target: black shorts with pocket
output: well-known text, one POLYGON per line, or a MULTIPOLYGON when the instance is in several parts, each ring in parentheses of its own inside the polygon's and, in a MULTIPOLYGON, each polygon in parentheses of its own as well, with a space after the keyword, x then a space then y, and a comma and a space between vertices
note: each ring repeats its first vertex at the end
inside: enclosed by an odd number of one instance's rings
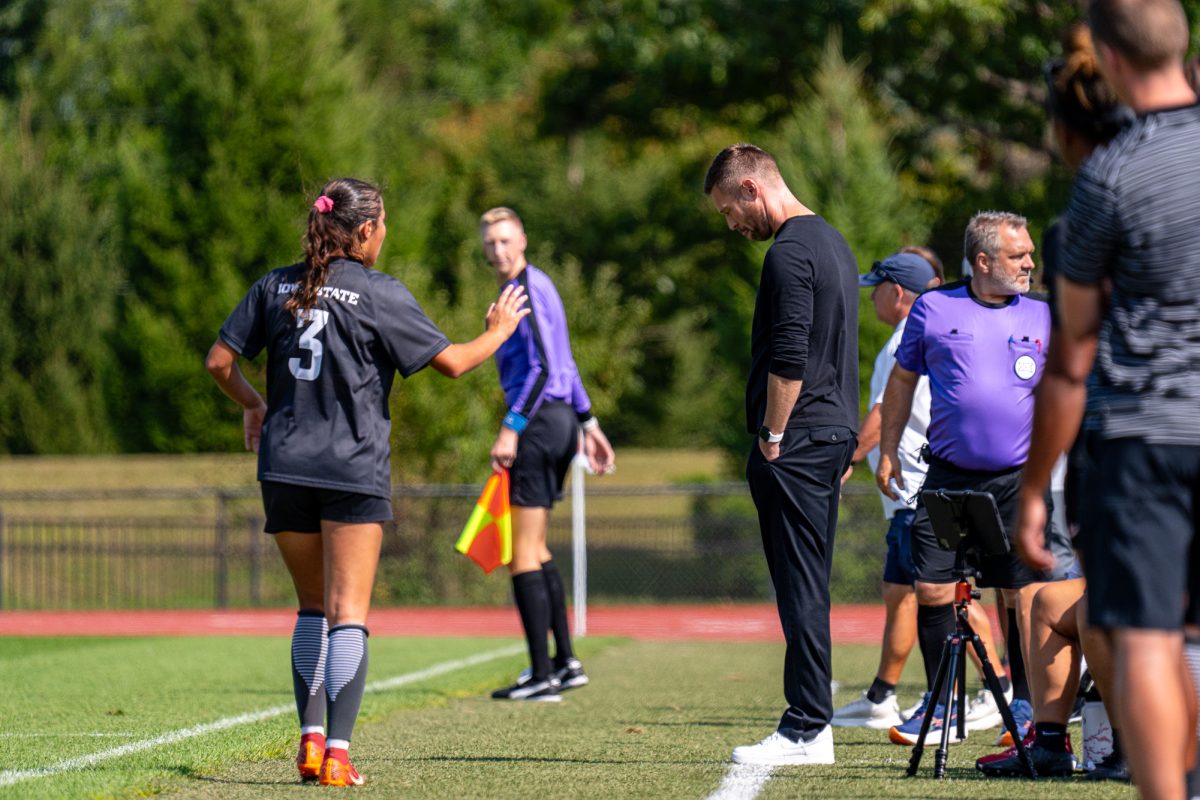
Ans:
POLYGON ((513 506, 551 508, 561 497, 567 473, 578 448, 578 422, 573 406, 561 401, 545 401, 537 411, 520 437, 515 461, 510 469, 510 501, 513 506))
MULTIPOLYGON (((1019 468, 1001 472, 987 472, 962 469, 933 456, 923 489, 965 490, 991 493, 994 497, 1005 532, 1011 546, 1017 511, 1017 496, 1023 471, 1019 468)), ((919 500, 911 531, 914 568, 917 581, 934 584, 954 583, 957 579, 954 573, 956 553, 939 545, 923 502, 919 500)), ((970 561, 978 571, 977 586, 1016 589, 1036 582, 1048 580, 1048 576, 1033 570, 1023 563, 1014 549, 1004 555, 978 555, 970 561)), ((1052 502, 1047 491, 1048 511, 1052 510, 1052 502)), ((1053 525, 1053 514, 1049 514, 1048 525, 1053 525)))
POLYGON ((321 533, 321 521, 352 523, 384 522, 394 519, 390 499, 341 490, 314 487, 271 481, 261 481, 261 489, 266 519, 264 531, 271 534, 283 532, 321 533))

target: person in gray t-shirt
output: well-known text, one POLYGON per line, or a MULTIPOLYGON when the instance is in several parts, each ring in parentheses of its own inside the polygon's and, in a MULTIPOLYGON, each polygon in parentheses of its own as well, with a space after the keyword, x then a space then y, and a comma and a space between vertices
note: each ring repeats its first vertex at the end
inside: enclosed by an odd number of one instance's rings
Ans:
POLYGON ((274 538, 296 587, 299 611, 292 642, 292 675, 302 733, 297 763, 301 778, 339 787, 364 782, 349 761, 348 747, 364 689, 367 664, 366 621, 382 539, 382 522, 391 519, 388 398, 397 370, 406 378, 428 365, 453 379, 489 359, 528 313, 521 288, 507 289, 488 311, 485 333, 467 344, 451 344, 400 281, 373 269, 386 235, 385 212, 379 190, 359 180, 337 179, 326 184, 309 213, 304 262, 270 272, 257 282, 225 321, 205 363, 222 390, 244 409, 245 446, 257 452, 268 533, 274 538), (238 357, 252 359, 266 348, 267 402, 239 371, 238 357))
POLYGON ((1088 13, 1100 68, 1119 96, 1139 117, 1085 163, 1077 176, 1066 218, 1057 288, 1061 326, 1037 400, 1032 447, 1021 492, 1017 546, 1026 563, 1041 568, 1051 560, 1038 536, 1046 511, 1041 499, 1053 460, 1073 439, 1083 417, 1086 395, 1089 456, 1093 464, 1082 493, 1079 537, 1088 585, 1088 623, 1109 631, 1115 645, 1116 698, 1125 748, 1135 783, 1145 797, 1182 797, 1189 730, 1187 706, 1191 692, 1182 670, 1183 626, 1197 621, 1186 607, 1186 595, 1198 596, 1200 574, 1193 545, 1200 492, 1200 286, 1195 277, 1200 264, 1200 109, 1182 68, 1190 37, 1186 16, 1177 0, 1092 0, 1088 13), (1107 304, 1104 285, 1113 287, 1107 304))

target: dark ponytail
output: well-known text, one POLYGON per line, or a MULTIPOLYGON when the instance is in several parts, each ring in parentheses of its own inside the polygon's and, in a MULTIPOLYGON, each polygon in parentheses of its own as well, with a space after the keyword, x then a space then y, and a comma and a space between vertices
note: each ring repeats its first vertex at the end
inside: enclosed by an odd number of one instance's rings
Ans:
POLYGON ((1112 139, 1133 116, 1131 111, 1120 103, 1115 93, 1099 71, 1090 29, 1080 21, 1067 28, 1062 37, 1063 57, 1047 63, 1045 74, 1048 91, 1048 109, 1051 116, 1096 145, 1105 143, 1112 139))
POLYGON ((295 315, 314 307, 319 291, 326 282, 329 263, 336 254, 359 260, 362 256, 362 243, 359 233, 360 226, 365 222, 379 219, 382 212, 382 202, 379 190, 371 184, 351 178, 339 178, 326 184, 310 210, 304 244, 306 270, 296 290, 285 304, 285 309, 295 315))

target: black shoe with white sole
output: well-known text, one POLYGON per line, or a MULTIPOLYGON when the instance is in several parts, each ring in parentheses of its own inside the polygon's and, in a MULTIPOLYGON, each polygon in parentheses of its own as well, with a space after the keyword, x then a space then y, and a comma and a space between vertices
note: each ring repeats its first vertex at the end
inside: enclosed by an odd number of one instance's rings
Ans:
POLYGON ((550 702, 560 702, 559 681, 554 677, 540 681, 530 680, 523 683, 519 682, 509 687, 492 692, 492 699, 503 700, 516 700, 550 702))
POLYGON ((589 683, 589 679, 582 667, 581 663, 578 659, 572 658, 567 661, 565 665, 555 671, 554 676, 560 683, 560 690, 565 690, 584 686, 589 683))

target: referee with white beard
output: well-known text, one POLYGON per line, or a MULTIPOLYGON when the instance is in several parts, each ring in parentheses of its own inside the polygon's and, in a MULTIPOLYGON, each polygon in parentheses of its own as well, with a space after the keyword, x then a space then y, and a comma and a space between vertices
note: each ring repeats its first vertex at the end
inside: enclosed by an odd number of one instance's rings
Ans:
POLYGON ((797 200, 786 185, 772 156, 750 144, 735 144, 718 153, 709 169, 703 189, 730 228, 755 241, 775 239, 764 260, 752 326, 751 363, 746 399, 748 432, 758 436, 748 458, 747 477, 756 508, 785 638, 784 693, 788 705, 775 732, 757 744, 734 749, 735 763, 766 765, 833 764, 834 758, 830 680, 829 584, 841 481, 855 449, 858 402, 857 340, 858 266, 841 234, 797 200))

